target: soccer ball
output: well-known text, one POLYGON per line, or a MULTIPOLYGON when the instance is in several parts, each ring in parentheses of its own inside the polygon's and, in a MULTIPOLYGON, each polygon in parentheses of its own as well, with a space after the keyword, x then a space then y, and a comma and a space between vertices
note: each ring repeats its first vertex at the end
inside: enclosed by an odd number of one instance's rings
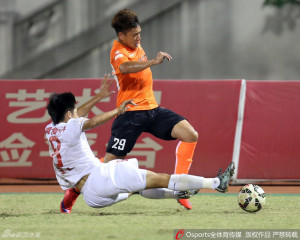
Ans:
POLYGON ((258 185, 248 184, 241 188, 241 189, 238 194, 238 203, 240 207, 244 210, 248 212, 256 212, 260 210, 265 203, 265 199, 266 199, 264 190, 260 187, 258 185))

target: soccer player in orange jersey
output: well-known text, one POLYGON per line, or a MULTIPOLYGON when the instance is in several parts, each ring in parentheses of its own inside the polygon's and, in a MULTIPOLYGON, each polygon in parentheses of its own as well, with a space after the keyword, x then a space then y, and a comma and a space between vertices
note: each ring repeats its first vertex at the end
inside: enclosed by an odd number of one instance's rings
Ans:
MULTIPOLYGON (((113 18, 111 24, 116 32, 118 39, 114 41, 111 51, 110 60, 117 83, 118 87, 117 108, 124 100, 133 99, 137 106, 133 106, 124 114, 118 116, 114 121, 111 132, 111 137, 108 144, 104 161, 108 162, 114 159, 123 159, 131 151, 142 132, 148 132, 161 139, 168 140, 180 140, 176 149, 176 157, 175 174, 186 174, 189 170, 198 138, 198 134, 187 120, 181 116, 168 109, 158 106, 153 93, 153 84, 152 73, 150 67, 161 64, 165 58, 169 61, 173 58, 168 53, 160 51, 154 59, 148 60, 140 42, 141 40, 141 27, 138 20, 137 14, 131 10, 125 9, 118 12, 113 18)), ((178 200, 187 209, 191 209, 192 207, 188 199, 178 200)))

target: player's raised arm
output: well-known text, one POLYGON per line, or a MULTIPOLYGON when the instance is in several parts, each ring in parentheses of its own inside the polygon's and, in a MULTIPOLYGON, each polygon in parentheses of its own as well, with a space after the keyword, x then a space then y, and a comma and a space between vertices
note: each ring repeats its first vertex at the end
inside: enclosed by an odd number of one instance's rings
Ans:
POLYGON ((155 59, 154 60, 155 64, 159 64, 162 63, 163 60, 166 59, 169 61, 172 60, 172 56, 168 53, 166 52, 160 52, 162 51, 158 52, 158 53, 155 59))
POLYGON ((117 115, 122 114, 130 107, 127 105, 132 105, 136 106, 136 104, 131 101, 133 100, 126 100, 117 108, 108 112, 103 113, 96 116, 84 122, 82 129, 82 131, 85 131, 96 127, 105 123, 112 118, 117 115))
POLYGON ((99 93, 96 95, 90 100, 82 105, 77 109, 77 113, 79 117, 81 117, 86 116, 91 109, 101 100, 108 97, 112 94, 114 93, 114 91, 110 91, 110 88, 113 82, 113 81, 109 79, 110 77, 110 75, 105 73, 104 78, 101 82, 101 85, 99 93))
POLYGON ((167 59, 169 62, 172 58, 171 55, 165 52, 158 52, 157 56, 154 59, 145 61, 129 61, 125 62, 120 65, 119 69, 122 74, 133 73, 139 72, 145 69, 154 65, 157 65, 162 63, 163 59, 167 59))

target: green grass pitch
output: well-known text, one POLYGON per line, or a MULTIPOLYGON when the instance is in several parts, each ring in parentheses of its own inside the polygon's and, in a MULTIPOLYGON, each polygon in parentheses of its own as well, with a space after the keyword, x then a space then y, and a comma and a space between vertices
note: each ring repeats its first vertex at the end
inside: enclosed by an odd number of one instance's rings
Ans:
POLYGON ((12 193, 10 194, 0 194, 0 239, 5 230, 10 230, 11 233, 25 232, 34 233, 40 233, 39 239, 60 239, 65 240, 86 239, 90 240, 97 239, 173 239, 173 229, 300 229, 300 221, 299 194, 271 194, 267 195, 265 207, 258 213, 247 213, 238 207, 236 194, 198 194, 191 199, 193 206, 192 211, 187 211, 173 199, 161 200, 151 200, 135 195, 125 201, 103 209, 94 209, 87 206, 80 195, 70 215, 60 214, 58 207, 64 194, 44 194, 34 193, 30 194, 12 193))

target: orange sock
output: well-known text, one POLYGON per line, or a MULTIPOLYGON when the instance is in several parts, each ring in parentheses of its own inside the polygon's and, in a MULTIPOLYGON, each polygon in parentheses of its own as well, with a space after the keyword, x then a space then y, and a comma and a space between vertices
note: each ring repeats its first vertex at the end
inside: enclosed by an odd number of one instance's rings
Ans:
POLYGON ((103 157, 98 160, 102 163, 104 163, 104 157, 103 157))
POLYGON ((184 142, 180 141, 177 146, 176 151, 176 157, 175 174, 187 174, 189 170, 192 163, 192 159, 194 154, 194 152, 197 142, 187 143, 189 142, 184 142))

